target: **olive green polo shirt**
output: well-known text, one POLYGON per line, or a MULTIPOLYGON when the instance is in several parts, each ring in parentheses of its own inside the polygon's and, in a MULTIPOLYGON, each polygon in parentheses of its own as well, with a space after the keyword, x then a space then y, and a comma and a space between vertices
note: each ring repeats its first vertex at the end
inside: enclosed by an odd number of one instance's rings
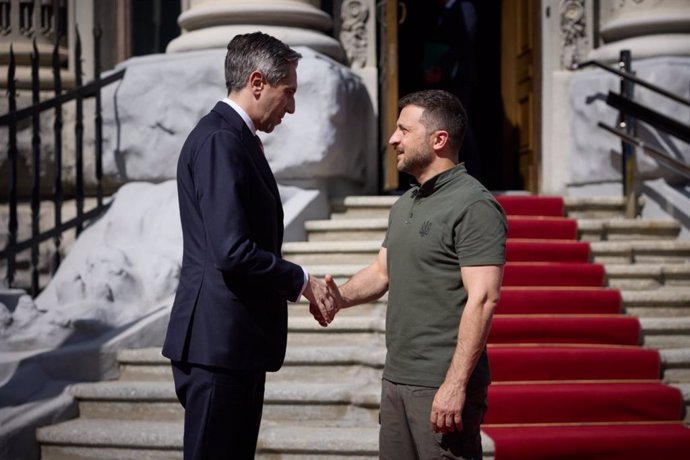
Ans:
MULTIPOLYGON (((445 171, 402 195, 392 208, 389 217, 389 226, 383 246, 387 248, 387 265, 389 277, 389 292, 386 325, 387 354, 383 377, 393 382, 404 384, 437 387, 442 385, 456 347, 459 322, 467 299, 459 269, 464 266, 501 265, 505 263, 505 245, 507 224, 504 212, 491 193, 469 174, 462 163, 449 170, 445 171)), ((468 384, 468 388, 488 385, 490 381, 488 357, 484 349, 468 384)))

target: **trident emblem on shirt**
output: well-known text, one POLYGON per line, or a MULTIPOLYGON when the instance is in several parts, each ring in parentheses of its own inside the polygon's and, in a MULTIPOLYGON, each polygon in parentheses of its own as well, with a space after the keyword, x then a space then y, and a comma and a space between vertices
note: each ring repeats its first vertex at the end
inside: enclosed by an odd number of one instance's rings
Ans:
POLYGON ((426 220, 421 226, 419 231, 420 237, 425 238, 429 233, 432 225, 432 221, 426 220))

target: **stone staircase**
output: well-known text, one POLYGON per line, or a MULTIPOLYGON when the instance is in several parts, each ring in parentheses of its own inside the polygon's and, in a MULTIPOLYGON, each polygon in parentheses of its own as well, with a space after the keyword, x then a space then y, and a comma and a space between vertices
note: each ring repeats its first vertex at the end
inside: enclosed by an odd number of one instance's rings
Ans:
MULTIPOLYGON (((320 328, 310 316, 304 303, 290 306, 288 350, 285 365, 280 372, 268 375, 263 422, 257 452, 258 459, 325 459, 329 460, 377 458, 378 412, 380 381, 385 352, 384 342, 386 297, 379 301, 342 311, 329 328, 320 328)), ((593 261, 605 264, 610 285, 621 289, 626 312, 640 317, 646 346, 660 349, 663 363, 664 381, 683 390, 686 406, 690 403, 690 242, 675 240, 680 225, 673 221, 626 220, 621 217, 623 202, 618 199, 568 198, 565 205, 569 216, 577 218, 581 239, 592 241, 593 261)), ((182 443, 182 411, 175 397, 168 360, 161 357, 159 349, 122 350, 119 355, 120 378, 115 381, 74 385, 70 390, 79 404, 80 418, 40 429, 37 434, 44 460, 89 459, 180 459, 182 443)), ((387 213, 396 197, 351 197, 334 204, 331 220, 307 222, 308 242, 284 244, 284 257, 304 265, 317 277, 330 272, 341 282, 370 262, 380 247, 387 224, 387 213)), ((493 444, 484 436, 485 458, 493 458, 493 444)))

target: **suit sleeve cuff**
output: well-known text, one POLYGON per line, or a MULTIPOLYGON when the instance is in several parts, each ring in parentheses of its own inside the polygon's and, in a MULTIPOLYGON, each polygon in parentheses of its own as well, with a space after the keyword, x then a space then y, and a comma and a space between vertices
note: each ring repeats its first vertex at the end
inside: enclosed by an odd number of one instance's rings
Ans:
POLYGON ((304 278, 303 284, 301 290, 300 289, 300 294, 297 299, 298 301, 306 289, 309 279, 309 274, 307 270, 303 267, 301 267, 303 272, 304 278))

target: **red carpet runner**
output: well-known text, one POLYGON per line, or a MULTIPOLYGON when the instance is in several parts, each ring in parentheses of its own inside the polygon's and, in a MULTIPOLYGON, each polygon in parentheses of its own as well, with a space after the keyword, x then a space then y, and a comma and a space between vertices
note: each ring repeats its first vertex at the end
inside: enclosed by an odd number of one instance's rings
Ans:
POLYGON ((495 460, 583 460, 606 459, 645 460, 653 459, 682 460, 690 458, 690 430, 682 424, 684 402, 679 390, 661 383, 660 357, 657 351, 640 347, 640 325, 638 319, 621 314, 621 295, 617 290, 606 288, 604 267, 590 262, 589 244, 577 241, 577 222, 564 217, 564 205, 561 197, 500 196, 499 200, 509 216, 507 259, 501 298, 489 338, 489 354, 494 382, 489 390, 489 408, 483 429, 495 442, 495 460))

